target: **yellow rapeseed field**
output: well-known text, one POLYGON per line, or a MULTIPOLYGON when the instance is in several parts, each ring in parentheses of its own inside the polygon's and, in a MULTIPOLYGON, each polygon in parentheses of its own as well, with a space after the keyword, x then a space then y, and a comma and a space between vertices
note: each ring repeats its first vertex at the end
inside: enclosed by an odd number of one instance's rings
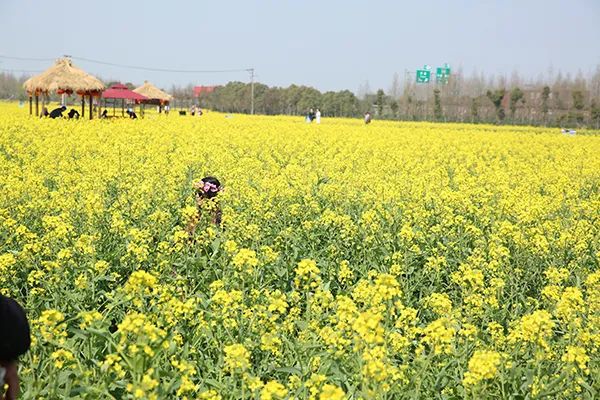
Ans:
POLYGON ((589 399, 600 396, 600 136, 588 135, 564 136, 556 129, 375 121, 366 127, 360 120, 324 119, 321 125, 307 124, 299 117, 228 116, 210 112, 201 117, 152 115, 142 120, 39 120, 13 104, 0 105, 0 290, 25 306, 32 326, 33 348, 21 359, 22 399, 493 399, 589 399), (220 227, 203 217, 192 241, 185 229, 196 213, 193 184, 206 175, 217 175, 226 189, 216 197, 224 217, 220 227))

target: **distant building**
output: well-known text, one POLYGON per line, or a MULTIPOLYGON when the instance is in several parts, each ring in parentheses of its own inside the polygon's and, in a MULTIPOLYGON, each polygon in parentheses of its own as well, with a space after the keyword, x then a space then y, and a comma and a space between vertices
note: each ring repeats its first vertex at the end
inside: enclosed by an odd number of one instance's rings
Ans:
POLYGON ((194 86, 193 90, 193 94, 196 98, 200 96, 202 94, 208 94, 213 92, 218 86, 194 86))

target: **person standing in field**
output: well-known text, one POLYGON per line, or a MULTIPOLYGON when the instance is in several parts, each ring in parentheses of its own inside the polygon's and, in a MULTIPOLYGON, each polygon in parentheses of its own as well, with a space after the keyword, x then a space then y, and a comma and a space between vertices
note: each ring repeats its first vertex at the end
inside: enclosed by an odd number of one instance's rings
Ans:
POLYGON ((0 399, 7 400, 16 400, 19 390, 18 363, 18 358, 29 350, 31 341, 29 324, 24 310, 16 301, 8 297, 0 295, 0 399))
POLYGON ((320 124, 321 118, 321 112, 319 108, 317 108, 315 114, 316 123, 319 124, 320 124))
POLYGON ((215 197, 224 189, 219 181, 216 177, 208 176, 193 184, 193 188, 195 189, 195 198, 197 209, 197 214, 187 225, 186 230, 190 236, 193 236, 200 221, 203 212, 205 212, 208 208, 210 215, 210 222, 218 226, 222 223, 222 211, 215 197))
POLYGON ((371 122, 372 118, 370 112, 367 111, 364 116, 364 120, 365 124, 369 124, 371 122))

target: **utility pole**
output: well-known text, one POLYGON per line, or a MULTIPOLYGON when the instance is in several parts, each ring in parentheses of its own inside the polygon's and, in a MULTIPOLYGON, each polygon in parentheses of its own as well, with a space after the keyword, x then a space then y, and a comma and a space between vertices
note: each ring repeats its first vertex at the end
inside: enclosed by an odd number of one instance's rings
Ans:
POLYGON ((251 113, 253 116, 254 112, 254 87, 255 69, 253 68, 251 68, 247 70, 250 72, 251 86, 251 113))

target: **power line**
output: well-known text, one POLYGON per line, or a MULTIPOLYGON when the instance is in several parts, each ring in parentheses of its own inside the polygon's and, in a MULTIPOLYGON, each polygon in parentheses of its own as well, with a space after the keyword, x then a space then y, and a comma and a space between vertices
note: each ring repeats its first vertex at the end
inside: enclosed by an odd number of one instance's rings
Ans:
MULTIPOLYGON (((180 73, 217 73, 240 72, 252 72, 254 68, 221 69, 209 70, 185 70, 181 69, 159 68, 122 64, 109 62, 77 56, 66 55, 64 56, 80 61, 116 67, 149 71, 163 72, 180 73)), ((43 58, 21 57, 0 55, 0 58, 7 59, 25 61, 41 61, 39 62, 55 61, 55 59, 49 58, 43 58)), ((34 73, 38 71, 30 71, 34 73)))
POLYGON ((158 68, 139 66, 121 64, 102 61, 98 60, 75 56, 66 56, 76 60, 93 63, 117 67, 131 69, 135 69, 140 70, 161 72, 182 73, 216 73, 239 72, 247 72, 252 70, 248 68, 238 69, 231 69, 209 70, 185 70, 162 68, 158 68))
POLYGON ((39 70, 33 70, 15 69, 8 69, 0 68, 0 71, 5 72, 10 72, 31 73, 40 73, 43 71, 39 70))
POLYGON ((51 58, 38 58, 22 57, 18 57, 10 56, 0 55, 0 58, 7 59, 17 60, 24 61, 37 61, 44 62, 51 61, 55 61, 55 59, 51 58))

